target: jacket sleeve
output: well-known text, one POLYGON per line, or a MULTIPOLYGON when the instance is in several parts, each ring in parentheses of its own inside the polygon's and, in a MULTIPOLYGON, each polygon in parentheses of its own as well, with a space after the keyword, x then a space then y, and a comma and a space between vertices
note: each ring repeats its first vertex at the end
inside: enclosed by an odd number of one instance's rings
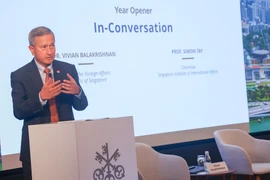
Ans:
POLYGON ((81 89, 81 97, 79 98, 75 96, 73 96, 73 108, 79 111, 84 110, 88 105, 88 101, 86 96, 79 82, 79 79, 77 71, 74 65, 71 66, 73 66, 72 69, 71 76, 73 77, 77 84, 81 89))
POLYGON ((27 93, 27 88, 32 88, 30 87, 26 87, 26 84, 27 80, 22 78, 24 76, 18 73, 12 72, 11 75, 11 85, 12 91, 11 93, 13 105, 13 112, 15 117, 20 120, 25 119, 27 119, 43 110, 43 108, 40 102, 38 93, 27 93))

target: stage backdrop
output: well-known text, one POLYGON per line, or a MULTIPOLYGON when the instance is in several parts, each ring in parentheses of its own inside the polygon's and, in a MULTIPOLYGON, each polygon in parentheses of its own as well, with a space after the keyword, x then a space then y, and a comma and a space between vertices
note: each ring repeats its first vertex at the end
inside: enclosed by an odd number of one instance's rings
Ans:
MULTIPOLYGON (((88 98, 89 106, 85 111, 75 113, 76 119, 91 119, 109 117, 134 116, 135 135, 146 137, 181 131, 228 125, 242 124, 246 125, 249 121, 248 112, 241 25, 240 2, 233 0, 222 1, 212 0, 201 1, 189 0, 172 0, 168 1, 154 0, 142 0, 130 1, 118 0, 112 1, 106 0, 91 0, 63 1, 47 0, 46 3, 33 0, 24 1, 18 0, 0 1, 0 8, 1 26, 0 31, 1 41, 0 46, 1 72, 1 109, 0 132, 2 147, 2 153, 5 155, 19 152, 22 121, 16 120, 13 115, 10 82, 10 73, 31 61, 32 57, 28 49, 28 32, 36 26, 47 26, 55 33, 57 50, 56 59, 76 65, 81 84, 88 98)), ((198 138, 205 138, 204 131, 199 130, 192 134, 196 134, 198 138)), ((179 139, 166 138, 178 143, 179 139)), ((187 141, 189 136, 185 136, 187 141)))
POLYGON ((247 96, 248 96, 248 103, 250 122, 250 131, 252 132, 265 131, 270 129, 270 62, 270 58, 269 54, 270 46, 270 0, 264 0, 262 1, 258 0, 253 1, 240 1, 243 42, 244 63, 245 67, 247 96))

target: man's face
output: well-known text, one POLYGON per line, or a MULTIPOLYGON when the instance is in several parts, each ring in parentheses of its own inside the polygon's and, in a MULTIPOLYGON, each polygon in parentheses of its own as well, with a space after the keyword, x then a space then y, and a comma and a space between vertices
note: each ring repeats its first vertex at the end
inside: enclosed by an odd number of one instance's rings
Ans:
POLYGON ((46 34, 46 35, 34 37, 35 43, 33 46, 29 46, 29 50, 30 50, 33 56, 35 56, 37 63, 45 67, 49 66, 53 61, 55 57, 55 43, 54 36, 51 34, 46 34))

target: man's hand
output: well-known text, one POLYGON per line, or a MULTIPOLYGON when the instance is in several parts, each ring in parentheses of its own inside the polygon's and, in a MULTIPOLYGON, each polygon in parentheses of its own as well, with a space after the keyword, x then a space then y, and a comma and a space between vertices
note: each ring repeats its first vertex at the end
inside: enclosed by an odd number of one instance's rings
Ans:
POLYGON ((53 98, 61 93, 61 85, 60 80, 53 82, 52 78, 48 78, 50 79, 46 82, 44 84, 40 92, 40 96, 43 101, 45 100, 49 100, 49 99, 53 98))
POLYGON ((62 84, 62 92, 68 94, 78 95, 79 94, 81 90, 79 86, 78 86, 76 82, 72 77, 71 75, 67 74, 67 75, 69 79, 70 80, 64 80, 64 82, 62 84))

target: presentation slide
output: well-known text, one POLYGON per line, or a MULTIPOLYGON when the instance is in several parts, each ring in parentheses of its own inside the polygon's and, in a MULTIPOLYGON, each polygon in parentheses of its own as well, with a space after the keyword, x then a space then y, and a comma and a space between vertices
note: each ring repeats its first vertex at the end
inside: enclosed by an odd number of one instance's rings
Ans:
POLYGON ((76 120, 95 119, 111 117, 133 116, 134 122, 135 136, 143 136, 171 132, 249 122, 246 89, 241 25, 240 2, 233 0, 223 1, 209 0, 203 1, 173 0, 169 1, 153 0, 146 0, 127 1, 121 0, 109 1, 101 0, 97 1, 81 0, 73 1, 69 0, 63 1, 47 0, 46 2, 13 0, 0 2, 0 8, 1 26, 0 31, 1 41, 0 46, 1 72, 1 108, 0 135, 3 155, 20 152, 21 129, 23 122, 14 117, 12 104, 10 80, 10 73, 16 70, 32 60, 33 58, 28 48, 28 33, 37 26, 47 26, 55 33, 56 53, 55 59, 73 64, 76 66, 82 87, 86 94, 89 104, 85 111, 74 111, 76 120))

